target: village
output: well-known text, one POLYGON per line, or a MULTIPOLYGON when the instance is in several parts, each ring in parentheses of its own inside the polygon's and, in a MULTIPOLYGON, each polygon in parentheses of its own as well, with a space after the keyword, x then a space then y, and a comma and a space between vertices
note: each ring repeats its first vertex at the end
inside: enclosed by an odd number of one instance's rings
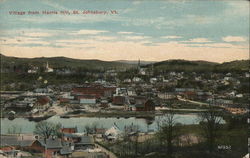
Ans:
MULTIPOLYGON (((169 72, 155 76, 151 68, 142 68, 139 60, 136 73, 130 78, 118 79, 118 73, 114 70, 109 70, 103 73, 105 74, 95 73, 90 74, 97 77, 95 81, 85 81, 81 84, 75 83, 68 83, 57 85, 51 85, 47 79, 40 75, 37 81, 39 86, 34 88, 33 91, 1 91, 1 117, 11 120, 22 117, 39 123, 36 124, 45 124, 43 128, 47 128, 46 124, 46 120, 53 116, 58 116, 65 119, 73 117, 139 117, 146 118, 164 114, 169 111, 173 111, 183 113, 192 113, 206 111, 209 106, 215 107, 218 111, 222 111, 234 115, 242 115, 247 113, 247 99, 250 94, 241 90, 241 81, 248 80, 250 76, 248 72, 240 74, 228 73, 201 73, 169 72), (201 85, 202 89, 196 85, 201 85)), ((31 156, 34 152, 36 157, 91 157, 116 158, 114 154, 101 145, 105 141, 112 142, 121 141, 127 137, 139 136, 141 141, 146 140, 154 135, 156 131, 150 131, 142 132, 136 126, 132 124, 122 130, 114 123, 110 128, 86 127, 84 131, 78 131, 77 127, 65 127, 61 125, 53 131, 61 135, 50 134, 46 136, 33 133, 27 134, 17 133, 10 130, 8 134, 1 135, 1 155, 4 157, 14 157, 31 156)), ((61 73, 71 74, 71 71, 53 70, 47 62, 44 74, 61 73)), ((26 72, 30 74, 36 74, 38 69, 36 66, 26 72)), ((197 138, 193 138, 194 143, 197 138)))
MULTIPOLYGON (((58 115, 64 116, 74 114, 97 112, 103 112, 101 113, 116 111, 120 112, 139 111, 145 111, 152 112, 156 110, 179 109, 199 109, 210 104, 225 109, 232 114, 242 114, 247 112, 249 92, 243 89, 245 83, 249 78, 249 72, 241 74, 224 73, 198 73, 170 72, 154 76, 152 69, 141 68, 139 60, 137 68, 137 72, 129 78, 119 79, 118 74, 115 70, 108 70, 102 74, 99 72, 90 74, 98 80, 91 81, 83 81, 82 84, 76 83, 68 83, 57 85, 51 85, 47 79, 40 75, 37 79, 38 85, 31 91, 1 91, 1 107, 3 111, 2 117, 10 117, 19 115, 23 117, 58 115), (186 106, 187 103, 191 105, 186 106)), ((47 63, 45 73, 51 74, 56 72, 47 63)), ((28 73, 36 73, 37 67, 28 70, 28 73)), ((67 73, 73 73, 68 70, 67 73)))
MULTIPOLYGON (((57 129, 60 134, 59 138, 53 134, 49 135, 49 138, 41 137, 35 134, 10 134, 1 136, 1 151, 0 155, 3 157, 32 157, 44 157, 48 158, 55 157, 61 158, 66 157, 83 157, 90 158, 95 157, 110 158, 114 158, 118 157, 101 145, 101 143, 106 141, 110 142, 114 142, 119 140, 123 140, 125 136, 134 137, 136 132, 138 132, 135 126, 131 126, 127 127, 125 131, 121 131, 115 124, 108 130, 102 128, 92 127, 86 128, 86 132, 79 132, 77 127, 61 127, 57 129)), ((152 133, 147 135, 140 133, 141 141, 147 139, 152 133)), ((45 127, 47 125, 40 125, 43 126, 45 127)), ((43 131, 44 133, 48 131, 43 131)))

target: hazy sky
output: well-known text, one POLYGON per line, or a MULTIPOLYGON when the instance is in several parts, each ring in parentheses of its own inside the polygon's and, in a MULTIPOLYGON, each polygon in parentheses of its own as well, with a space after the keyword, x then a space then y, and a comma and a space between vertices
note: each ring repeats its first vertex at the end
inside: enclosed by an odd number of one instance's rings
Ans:
POLYGON ((145 0, 141 1, 127 0, 84 0, 50 0, 0 0, 0 52, 5 55, 21 57, 62 56, 81 59, 124 60, 151 60, 158 61, 170 59, 205 60, 219 62, 244 59, 249 59, 249 2, 246 0, 179 0, 164 0, 153 1, 145 0), (64 15, 60 14, 54 15, 43 15, 41 11, 70 11, 71 14, 74 10, 78 10, 80 14, 74 15, 64 15), (101 14, 97 15, 91 14, 82 14, 83 11, 105 11, 109 14, 101 14), (26 15, 10 15, 10 11, 25 11, 26 15), (27 11, 39 11, 40 15, 27 15, 27 11), (111 14, 111 10, 115 10, 119 14, 111 14))

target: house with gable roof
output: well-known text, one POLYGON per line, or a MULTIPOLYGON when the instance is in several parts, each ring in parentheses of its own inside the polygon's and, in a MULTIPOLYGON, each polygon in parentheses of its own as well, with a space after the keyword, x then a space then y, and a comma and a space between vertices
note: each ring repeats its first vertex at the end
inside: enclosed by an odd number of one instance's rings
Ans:
POLYGON ((119 139, 120 136, 121 138, 122 132, 116 124, 115 122, 112 127, 106 131, 104 135, 105 135, 108 140, 115 140, 119 139))

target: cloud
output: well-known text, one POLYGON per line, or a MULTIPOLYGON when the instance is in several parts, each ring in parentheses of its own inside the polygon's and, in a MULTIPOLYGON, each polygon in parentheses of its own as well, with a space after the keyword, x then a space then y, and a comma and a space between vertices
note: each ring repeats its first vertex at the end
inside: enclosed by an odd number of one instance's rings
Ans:
POLYGON ((148 36, 125 36, 126 39, 131 40, 143 40, 149 38, 148 36))
POLYGON ((239 36, 225 36, 227 37, 223 37, 222 40, 226 42, 244 42, 247 40, 243 37, 239 36))
POLYGON ((102 33, 105 33, 109 31, 99 30, 79 30, 79 31, 71 33, 69 34, 76 35, 94 35, 102 33))
POLYGON ((170 39, 174 39, 183 38, 180 36, 163 36, 161 38, 170 39))
POLYGON ((205 48, 203 47, 207 48, 205 47, 210 48, 224 48, 239 49, 249 49, 249 45, 239 45, 227 43, 198 43, 200 44, 194 43, 190 43, 192 44, 188 44, 188 46, 193 47, 201 47, 205 48))
POLYGON ((12 46, 21 45, 19 46, 25 45, 29 45, 36 44, 45 46, 50 44, 50 42, 44 41, 43 42, 40 38, 32 37, 17 37, 15 38, 6 38, 1 41, 0 42, 1 45, 14 45, 12 46))
POLYGON ((187 41, 183 41, 183 42, 188 43, 204 43, 213 42, 206 38, 193 38, 195 39, 191 39, 187 41))
POLYGON ((77 40, 59 40, 55 41, 51 47, 54 48, 52 47, 57 47, 70 49, 74 50, 79 49, 90 47, 90 43, 86 43, 88 42, 85 40, 79 40, 75 39, 77 40))
POLYGON ((109 42, 110 44, 110 41, 116 39, 115 37, 109 36, 91 36, 85 39, 68 39, 56 40, 54 43, 55 46, 57 46, 61 47, 74 49, 77 48, 94 48, 96 47, 98 43, 103 42, 107 42, 107 43, 109 42))
POLYGON ((2 30, 0 32, 1 36, 16 38, 19 37, 32 37, 36 38, 41 37, 49 37, 57 35, 64 33, 65 33, 65 30, 49 29, 33 29, 21 28, 23 29, 18 29, 2 30))
POLYGON ((108 36, 93 36, 92 38, 96 40, 100 40, 100 41, 104 40, 107 41, 116 39, 116 37, 108 36))
POLYGON ((119 34, 133 34, 135 32, 116 32, 119 34))
POLYGON ((87 41, 82 39, 63 39, 59 40, 56 40, 55 43, 69 43, 82 44, 87 44, 87 41))
POLYGON ((44 32, 28 32, 23 34, 25 35, 23 36, 36 37, 48 37, 53 36, 53 34, 44 32))
MULTIPOLYGON (((143 42, 125 41, 99 41, 91 39, 84 39, 80 40, 76 39, 70 40, 67 39, 55 41, 58 46, 65 46, 63 47, 53 47, 49 45, 45 46, 40 46, 32 47, 20 45, 16 45, 12 46, 5 45, 1 46, 1 50, 5 55, 22 57, 37 57, 46 56, 50 57, 55 56, 64 56, 73 58, 84 59, 98 59, 111 61, 114 60, 134 60, 139 58, 143 60, 151 60, 160 61, 170 59, 202 60, 205 60, 219 62, 244 59, 248 59, 249 55, 248 53, 248 49, 242 49, 242 46, 226 43, 216 44, 218 43, 198 44, 202 47, 191 47, 192 44, 188 44, 177 42, 172 42, 160 43, 156 45, 147 45, 143 42)), ((245 48, 249 48, 248 44, 245 48)))

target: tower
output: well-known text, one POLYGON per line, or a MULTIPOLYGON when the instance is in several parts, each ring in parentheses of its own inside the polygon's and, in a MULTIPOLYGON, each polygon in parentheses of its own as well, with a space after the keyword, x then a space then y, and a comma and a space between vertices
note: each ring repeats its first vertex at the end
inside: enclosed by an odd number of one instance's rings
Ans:
POLYGON ((47 71, 49 69, 49 65, 47 61, 46 67, 47 71))
POLYGON ((155 74, 154 73, 154 63, 152 63, 151 68, 151 75, 155 74))
POLYGON ((138 61, 138 71, 140 71, 140 58, 138 61))
POLYGON ((47 61, 46 68, 45 72, 53 72, 53 68, 50 68, 48 63, 47 61))

